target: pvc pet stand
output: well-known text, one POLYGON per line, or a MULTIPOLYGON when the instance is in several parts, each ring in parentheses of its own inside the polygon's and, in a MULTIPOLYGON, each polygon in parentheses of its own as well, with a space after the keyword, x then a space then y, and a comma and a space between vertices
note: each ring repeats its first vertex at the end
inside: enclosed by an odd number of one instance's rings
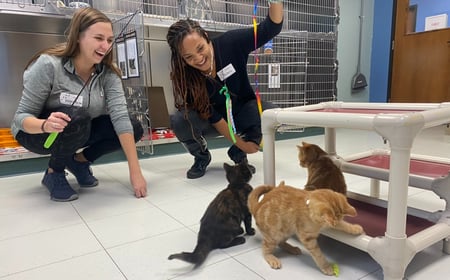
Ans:
MULTIPOLYGON (((342 160, 336 157, 344 171, 374 179, 372 183, 372 195, 377 196, 377 180, 385 180, 389 182, 388 196, 386 208, 386 221, 384 235, 378 236, 371 236, 367 235, 355 236, 332 230, 328 230, 323 233, 330 237, 369 253, 381 266, 386 280, 402 280, 407 266, 416 253, 439 241, 444 240, 444 252, 449 253, 450 246, 448 240, 450 236, 450 215, 448 203, 450 198, 450 188, 448 174, 441 174, 434 177, 421 174, 410 174, 410 168, 416 159, 411 156, 412 143, 419 132, 423 129, 450 123, 450 103, 359 103, 327 102, 318 104, 281 109, 272 109, 264 111, 262 115, 262 130, 264 142, 263 158, 264 162, 264 183, 275 185, 275 132, 278 127, 284 125, 290 125, 304 127, 325 127, 325 149, 331 156, 336 156, 336 128, 345 128, 374 131, 387 140, 391 149, 386 155, 385 161, 389 162, 389 168, 368 165, 356 162, 352 163, 350 159, 342 160), (424 229, 409 236, 407 234, 408 205, 407 207, 408 188, 411 185, 432 190, 446 201, 446 208, 439 212, 434 214, 434 222, 424 229)), ((429 164, 441 163, 450 167, 450 163, 429 157, 421 163, 423 167, 429 164)))

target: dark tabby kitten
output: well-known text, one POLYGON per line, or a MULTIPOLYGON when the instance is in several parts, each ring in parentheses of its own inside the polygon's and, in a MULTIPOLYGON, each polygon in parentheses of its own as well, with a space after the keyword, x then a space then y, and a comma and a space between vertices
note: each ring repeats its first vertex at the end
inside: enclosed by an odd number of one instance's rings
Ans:
POLYGON ((341 170, 333 162, 328 153, 321 149, 318 145, 302 142, 302 146, 297 145, 298 151, 298 158, 301 166, 307 168, 308 172, 308 179, 304 190, 312 190, 324 188, 331 189, 337 192, 339 192, 345 195, 347 191, 345 179, 341 170))
POLYGON ((255 231, 252 227, 252 218, 247 205, 248 194, 254 189, 248 183, 252 177, 252 173, 246 161, 240 164, 230 165, 224 162, 224 168, 226 172, 226 177, 229 183, 226 189, 222 190, 208 206, 200 222, 200 229, 198 235, 197 244, 193 252, 184 252, 177 254, 173 254, 168 257, 169 260, 176 259, 180 259, 192 263, 197 267, 203 263, 211 250, 219 248, 226 248, 245 243, 245 238, 241 235, 245 232, 241 226, 242 221, 244 222, 245 230, 248 235, 254 235, 255 231))

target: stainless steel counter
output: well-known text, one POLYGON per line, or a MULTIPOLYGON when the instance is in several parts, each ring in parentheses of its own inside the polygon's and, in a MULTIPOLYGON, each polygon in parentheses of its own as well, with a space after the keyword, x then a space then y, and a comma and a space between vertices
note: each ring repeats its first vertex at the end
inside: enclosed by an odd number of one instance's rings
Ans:
POLYGON ((64 31, 69 22, 68 18, 64 16, 44 16, 31 13, 27 14, 7 13, 0 10, 0 127, 9 127, 16 109, 22 90, 22 77, 25 65, 34 54, 42 49, 53 45, 64 40, 64 31))

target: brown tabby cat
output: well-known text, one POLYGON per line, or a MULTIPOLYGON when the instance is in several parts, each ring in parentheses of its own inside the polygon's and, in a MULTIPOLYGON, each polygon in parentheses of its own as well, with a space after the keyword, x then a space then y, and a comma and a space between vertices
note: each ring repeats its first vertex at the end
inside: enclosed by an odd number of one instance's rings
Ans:
POLYGON ((241 236, 244 232, 240 224, 244 221, 245 230, 248 235, 254 235, 255 231, 252 227, 252 217, 248 209, 247 203, 248 195, 253 189, 249 183, 248 183, 252 177, 252 172, 246 160, 241 163, 234 166, 224 163, 224 168, 226 172, 226 177, 229 183, 226 189, 222 190, 209 205, 201 220, 196 247, 192 253, 184 252, 177 254, 173 254, 168 257, 169 260, 176 259, 180 259, 192 263, 197 267, 203 263, 210 251, 219 248, 226 248, 245 243, 245 238, 241 236))
POLYGON ((325 275, 334 275, 333 267, 323 255, 316 240, 322 228, 332 228, 356 235, 364 232, 360 225, 347 223, 343 220, 343 216, 356 216, 356 210, 348 202, 344 195, 328 189, 321 189, 308 191, 285 185, 283 180, 278 187, 265 185, 255 188, 250 194, 248 200, 249 208, 263 237, 262 249, 264 257, 271 267, 275 269, 281 268, 281 262, 272 253, 277 246, 294 255, 301 254, 301 249, 288 244, 286 240, 295 234, 310 253, 317 265, 325 275))
POLYGON ((298 151, 298 158, 301 166, 307 168, 308 172, 308 178, 305 186, 305 190, 311 190, 325 188, 331 189, 346 195, 347 187, 342 171, 333 163, 332 159, 329 158, 328 153, 321 149, 318 145, 302 142, 302 146, 297 145, 298 151))

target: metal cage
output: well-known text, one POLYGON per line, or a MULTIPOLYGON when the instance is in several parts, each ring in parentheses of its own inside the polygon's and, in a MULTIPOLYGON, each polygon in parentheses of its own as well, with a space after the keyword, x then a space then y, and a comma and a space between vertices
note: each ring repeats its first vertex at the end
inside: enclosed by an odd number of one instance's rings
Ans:
MULTIPOLYGON (((270 101, 281 107, 289 107, 336 100, 337 64, 337 27, 339 19, 337 0, 321 0, 315 1, 297 0, 283 1, 285 11, 284 18, 283 30, 273 41, 270 55, 263 50, 256 50, 249 56, 248 69, 253 87, 258 86, 262 99, 270 101), (254 72, 256 56, 260 57, 258 71, 254 72)), ((148 12, 147 16, 154 18, 162 18, 174 21, 180 18, 192 18, 198 20, 207 29, 218 32, 222 32, 234 28, 247 27, 252 25, 252 17, 256 16, 258 21, 262 20, 268 13, 268 1, 257 1, 255 14, 255 1, 251 0, 148 0, 143 2, 143 9, 148 12)))
POLYGON ((144 48, 144 33, 143 14, 140 6, 126 6, 122 14, 117 9, 103 11, 112 19, 116 45, 114 49, 117 64, 121 70, 129 114, 139 120, 144 130, 144 135, 137 144, 137 149, 142 153, 153 154, 153 145, 151 135, 151 121, 148 115, 148 97, 145 89, 146 83, 146 68, 143 62, 144 48), (119 59, 119 53, 127 52, 123 60, 119 59), (119 45, 124 47, 119 51, 119 45))
MULTIPOLYGON (((337 78, 337 27, 339 20, 338 0, 320 0, 316 1, 296 0, 284 0, 284 22, 282 32, 273 40, 270 53, 262 48, 254 51, 249 57, 248 70, 253 87, 258 90, 263 100, 270 101, 282 108, 304 105, 336 100, 337 90, 336 86, 337 78), (255 64, 257 55, 259 59, 259 70, 255 72, 255 64)), ((123 0, 118 2, 121 9, 142 5, 144 16, 151 19, 150 24, 169 25, 181 18, 191 18, 199 21, 207 30, 219 33, 227 30, 252 26, 252 20, 255 15, 259 22, 267 15, 269 5, 267 1, 239 0, 157 0, 129 1, 123 0)))
MULTIPOLYGON (((315 1, 297 0, 284 0, 283 4, 285 9, 283 28, 280 34, 274 38, 269 52, 264 47, 253 52, 249 57, 247 68, 252 86, 259 91, 262 99, 273 102, 282 108, 318 103, 326 101, 336 100, 337 63, 337 27, 339 20, 338 0, 319 0, 315 1), (258 55, 259 61, 258 71, 255 71, 255 60, 258 55)), ((144 25, 168 26, 181 18, 192 18, 198 20, 207 31, 219 33, 232 29, 252 26, 252 20, 255 15, 259 22, 268 14, 268 1, 238 0, 93 0, 75 1, 65 0, 55 1, 33 0, 0 0, 0 5, 6 9, 28 11, 42 13, 73 13, 75 3, 86 3, 102 11, 114 20, 114 32, 119 32, 132 14, 134 15, 125 33, 135 37, 137 53, 136 61, 140 66, 138 75, 124 80, 125 91, 130 112, 140 120, 144 128, 145 135, 138 147, 143 153, 153 153, 153 143, 151 137, 151 122, 146 89, 149 69, 149 65, 144 65, 144 25)))

